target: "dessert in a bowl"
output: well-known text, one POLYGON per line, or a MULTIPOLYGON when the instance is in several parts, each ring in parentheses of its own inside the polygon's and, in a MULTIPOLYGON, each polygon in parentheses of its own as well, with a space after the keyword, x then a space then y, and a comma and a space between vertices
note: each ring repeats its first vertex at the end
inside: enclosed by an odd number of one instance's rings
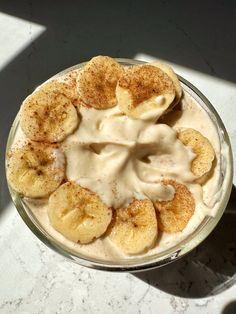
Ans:
POLYGON ((10 136, 7 149, 7 177, 13 200, 23 218, 32 230, 46 243, 61 253, 84 265, 103 269, 118 270, 134 270, 162 265, 188 252, 204 239, 214 227, 221 216, 229 198, 232 181, 232 156, 229 142, 222 123, 214 110, 204 97, 187 82, 177 77, 172 68, 159 62, 144 64, 135 61, 117 60, 99 55, 86 63, 64 71, 41 85, 24 100, 10 136))

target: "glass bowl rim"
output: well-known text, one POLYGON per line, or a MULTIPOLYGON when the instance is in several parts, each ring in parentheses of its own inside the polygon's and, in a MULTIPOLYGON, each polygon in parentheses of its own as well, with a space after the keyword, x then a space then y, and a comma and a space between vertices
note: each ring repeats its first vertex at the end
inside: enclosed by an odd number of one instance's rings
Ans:
MULTIPOLYGON (((68 248, 55 239, 49 234, 46 235, 42 227, 36 225, 26 212, 22 203, 19 195, 8 186, 12 200, 18 212, 25 223, 34 234, 45 244, 56 252, 70 260, 75 262, 80 265, 95 269, 107 271, 124 272, 124 271, 131 272, 141 271, 166 265, 180 258, 190 252, 204 240, 213 230, 221 218, 223 214, 230 197, 233 179, 233 159, 232 150, 228 134, 224 125, 216 110, 207 98, 192 84, 181 76, 177 75, 180 81, 193 91, 203 102, 213 114, 216 119, 218 125, 223 133, 222 135, 225 143, 229 146, 229 161, 231 165, 230 178, 229 176, 228 187, 224 196, 221 201, 221 205, 215 217, 206 216, 200 225, 186 238, 172 247, 164 251, 152 256, 149 256, 149 261, 143 264, 140 257, 140 263, 132 263, 133 259, 127 260, 129 263, 122 265, 113 262, 97 260, 91 257, 86 258, 80 256, 74 251, 68 248), (181 243, 182 245, 188 243, 188 246, 179 248, 181 243), (161 255, 162 257, 155 260, 155 255, 161 255)), ((19 123, 19 112, 18 112, 11 127, 8 137, 6 148, 6 155, 10 148, 14 135, 19 123)), ((148 64, 148 62, 133 59, 119 58, 115 58, 115 60, 124 65, 148 64)), ((88 62, 83 62, 68 68, 67 68, 53 76, 49 80, 56 78, 70 71, 80 68, 88 62)))

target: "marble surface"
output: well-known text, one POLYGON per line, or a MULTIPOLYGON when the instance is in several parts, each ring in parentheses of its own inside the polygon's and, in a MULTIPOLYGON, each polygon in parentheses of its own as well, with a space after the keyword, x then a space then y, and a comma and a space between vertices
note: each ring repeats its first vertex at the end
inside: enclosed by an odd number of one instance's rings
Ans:
POLYGON ((34 2, 28 1, 0 3, 0 28, 5 31, 0 32, 0 55, 1 139, 1 167, 0 248, 1 252, 0 265, 0 313, 115 313, 192 313, 214 313, 231 314, 236 313, 236 190, 233 186, 229 204, 219 224, 209 237, 197 248, 180 260, 160 269, 132 274, 126 273, 110 273, 87 269, 64 259, 41 243, 26 226, 11 203, 5 182, 4 167, 4 153, 6 140, 9 129, 21 101, 35 86, 53 74, 64 68, 88 59, 93 55, 102 54, 148 60, 159 58, 171 63, 179 74, 188 79, 208 97, 222 117, 230 136, 234 152, 236 148, 236 127, 235 123, 236 109, 235 44, 235 2, 215 1, 213 9, 209 0, 204 2, 205 10, 200 6, 186 6, 187 0, 177 6, 168 1, 151 2, 144 10, 140 1, 125 1, 122 6, 115 3, 109 6, 109 1, 99 1, 99 8, 93 1, 71 1, 68 5, 58 0, 56 6, 46 1, 34 2), (194 14, 201 15, 200 23, 194 14))

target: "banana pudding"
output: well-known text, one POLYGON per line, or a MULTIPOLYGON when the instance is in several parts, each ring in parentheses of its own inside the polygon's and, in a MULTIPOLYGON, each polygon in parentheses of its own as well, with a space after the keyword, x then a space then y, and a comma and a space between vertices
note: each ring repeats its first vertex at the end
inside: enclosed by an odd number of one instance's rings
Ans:
POLYGON ((151 255, 169 249, 190 235, 199 225, 206 216, 215 216, 222 193, 221 161, 219 135, 207 112, 189 95, 184 91, 174 71, 167 65, 157 62, 148 64, 125 67, 109 57, 97 56, 90 61, 80 70, 73 70, 68 73, 52 79, 38 87, 23 103, 20 110, 20 123, 11 148, 7 156, 7 179, 12 189, 19 194, 45 231, 66 246, 86 256, 106 260, 131 259, 138 256, 151 255))

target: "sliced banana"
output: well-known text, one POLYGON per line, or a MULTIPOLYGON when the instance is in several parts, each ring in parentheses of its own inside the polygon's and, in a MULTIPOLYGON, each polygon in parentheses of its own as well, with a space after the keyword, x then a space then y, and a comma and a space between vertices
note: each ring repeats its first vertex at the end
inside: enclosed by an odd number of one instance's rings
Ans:
POLYGON ((64 82, 54 80, 50 80, 39 87, 39 91, 40 90, 47 93, 53 93, 56 95, 61 94, 63 95, 72 101, 72 102, 76 100, 78 96, 76 91, 76 87, 70 84, 68 84, 64 82))
POLYGON ((165 185, 171 185, 175 190, 175 194, 173 199, 169 201, 157 201, 153 203, 158 211, 158 221, 160 229, 165 232, 170 233, 179 232, 183 230, 194 213, 195 209, 195 202, 193 197, 191 193, 186 186, 177 182, 173 180, 164 180, 161 182, 165 185))
POLYGON ((74 182, 67 182, 59 187, 49 198, 48 213, 52 226, 58 231, 71 241, 83 243, 89 243, 94 239, 100 237, 106 230, 111 221, 112 215, 112 210, 106 206, 96 194, 82 187, 74 182))
MULTIPOLYGON (((171 103, 171 109, 178 103, 182 95, 182 88, 178 78, 173 69, 168 65, 167 64, 156 61, 150 64, 159 68, 164 72, 170 77, 174 84, 175 90, 176 93, 175 98, 172 104, 171 103)), ((169 110, 170 108, 168 108, 168 112, 169 110)))
POLYGON ((23 103, 20 112, 20 124, 23 131, 28 138, 35 141, 50 142, 50 143, 63 141, 62 140, 74 131, 78 125, 79 119, 76 108, 73 105, 72 101, 64 94, 65 90, 58 88, 58 85, 53 85, 49 84, 27 97, 23 103))
POLYGON ((119 80, 117 85, 116 92, 117 100, 121 111, 131 118, 138 118, 145 119, 149 112, 154 112, 157 119, 164 113, 173 101, 176 95, 174 84, 170 77, 163 71, 157 67, 152 65, 137 65, 129 68, 119 80))
POLYGON ((110 235, 110 239, 124 252, 128 254, 139 254, 152 247, 156 240, 158 231, 157 226, 157 222, 155 210, 151 201, 146 199, 147 200, 134 200, 129 206, 125 208, 121 208, 116 211, 110 235))
POLYGON ((112 107, 116 105, 116 98, 115 91, 117 82, 121 76, 124 72, 124 70, 120 64, 110 57, 106 56, 98 56, 93 58, 85 65, 78 78, 78 88, 81 102, 87 105, 99 109, 104 109, 112 107))
POLYGON ((215 153, 210 141, 199 132, 194 129, 188 128, 184 129, 178 129, 178 137, 181 142, 185 145, 191 148, 196 155, 196 156, 192 162, 191 166, 191 170, 196 177, 198 178, 199 182, 204 182, 212 167, 215 157, 215 153))
POLYGON ((55 145, 51 145, 35 142, 30 142, 19 148, 12 149, 9 153, 7 161, 7 178, 12 189, 21 194, 27 197, 34 198, 39 198, 48 196, 60 185, 65 175, 65 159, 63 153, 55 145))

